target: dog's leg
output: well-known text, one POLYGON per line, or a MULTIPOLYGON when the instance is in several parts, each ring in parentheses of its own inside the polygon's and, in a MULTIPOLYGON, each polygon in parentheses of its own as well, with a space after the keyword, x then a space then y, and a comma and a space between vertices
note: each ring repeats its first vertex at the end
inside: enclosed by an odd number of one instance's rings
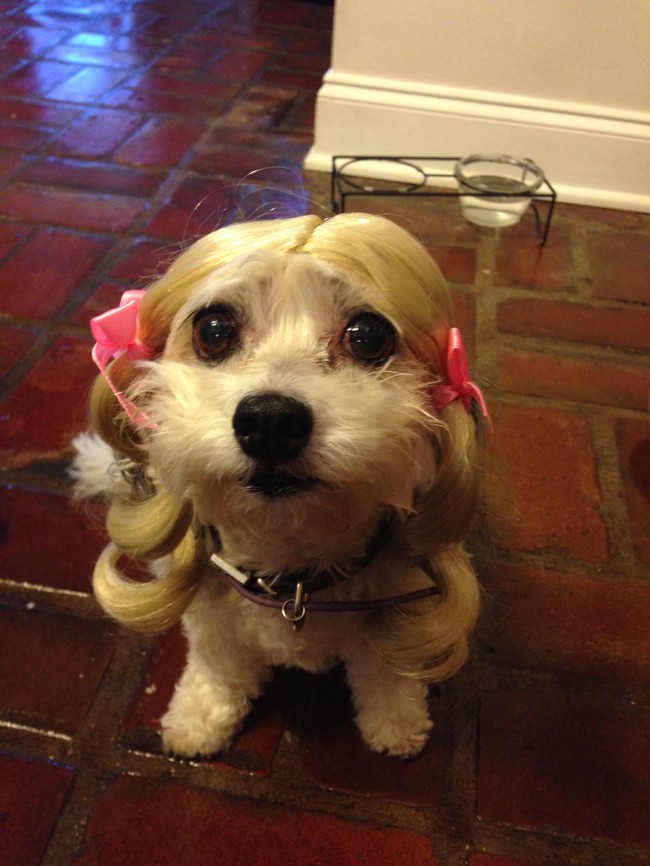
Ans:
POLYGON ((394 756, 406 758, 419 754, 425 745, 433 724, 429 717, 426 698, 428 689, 425 684, 399 676, 387 670, 371 650, 367 649, 346 660, 347 679, 351 689, 356 715, 356 723, 366 743, 372 750, 394 756))
POLYGON ((163 748, 168 752, 181 757, 208 756, 225 749, 241 726, 251 707, 252 700, 258 696, 271 675, 271 670, 243 648, 239 654, 235 646, 218 640, 209 642, 189 633, 190 644, 187 664, 166 713, 161 720, 163 748))

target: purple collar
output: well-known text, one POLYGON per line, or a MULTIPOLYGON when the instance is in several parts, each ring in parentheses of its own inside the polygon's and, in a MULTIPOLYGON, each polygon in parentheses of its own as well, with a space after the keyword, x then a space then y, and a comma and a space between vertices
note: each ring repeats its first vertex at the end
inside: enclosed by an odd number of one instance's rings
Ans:
MULTIPOLYGON (((233 567, 216 552, 210 557, 209 564, 223 572, 228 582, 245 598, 259 605, 280 610, 283 617, 291 623, 296 631, 303 627, 307 611, 332 613, 376 610, 399 605, 440 594, 440 587, 433 582, 435 577, 428 562, 424 560, 419 564, 432 580, 430 587, 395 596, 355 601, 314 601, 308 598, 310 594, 341 583, 359 573, 370 564, 384 546, 388 537, 388 525, 384 523, 370 545, 365 555, 352 561, 349 569, 344 570, 335 568, 320 573, 306 570, 281 576, 272 582, 233 567)), ((218 533, 211 525, 209 531, 216 551, 220 547, 218 533)))

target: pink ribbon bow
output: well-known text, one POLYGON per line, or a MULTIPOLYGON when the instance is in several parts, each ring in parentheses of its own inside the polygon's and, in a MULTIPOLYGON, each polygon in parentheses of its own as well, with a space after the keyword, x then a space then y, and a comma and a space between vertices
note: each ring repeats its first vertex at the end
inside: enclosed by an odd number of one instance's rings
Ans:
POLYGON ((132 360, 149 360, 154 357, 155 351, 137 339, 138 311, 145 290, 131 290, 123 293, 119 306, 91 319, 90 324, 91 331, 96 341, 92 351, 92 357, 104 378, 131 421, 137 426, 144 426, 153 429, 157 426, 120 391, 115 386, 108 375, 106 368, 111 359, 120 357, 125 354, 132 360))
POLYGON ((449 338, 446 361, 446 377, 448 384, 439 384, 432 387, 431 393, 436 411, 440 411, 457 399, 460 399, 468 413, 472 410, 472 399, 478 403, 487 422, 491 425, 491 421, 485 400, 479 388, 470 381, 469 367, 461 333, 458 328, 451 328, 449 334, 449 338))

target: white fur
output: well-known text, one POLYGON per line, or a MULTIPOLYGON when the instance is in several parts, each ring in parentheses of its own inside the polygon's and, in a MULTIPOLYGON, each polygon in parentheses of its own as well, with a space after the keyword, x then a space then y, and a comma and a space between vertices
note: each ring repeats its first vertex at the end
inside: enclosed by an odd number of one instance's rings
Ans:
POLYGON ((376 527, 382 506, 409 511, 416 489, 430 483, 434 469, 426 435, 434 423, 423 407, 423 369, 404 349, 379 371, 340 357, 339 334, 354 312, 366 306, 361 291, 337 280, 304 255, 285 259, 260 251, 236 267, 236 278, 220 275, 197 288, 175 318, 165 352, 165 363, 155 363, 137 385, 148 414, 161 430, 148 441, 150 466, 175 498, 190 498, 202 523, 218 526, 226 559, 243 567, 270 574, 301 568, 307 559, 325 567, 362 550, 376 527), (281 392, 311 406, 315 427, 307 447, 290 463, 292 473, 320 478, 317 490, 272 502, 247 491, 241 482, 255 462, 239 448, 232 431, 233 414, 242 397, 266 391, 281 392), (191 347, 191 314, 217 301, 240 307, 245 320, 241 350, 223 362, 212 366, 197 359, 191 347))
POLYGON ((75 453, 75 459, 69 471, 70 476, 74 482, 75 497, 82 499, 91 498, 109 494, 111 496, 119 495, 119 492, 128 493, 128 487, 120 471, 114 452, 104 441, 94 434, 88 433, 83 433, 76 436, 72 443, 75 453))
MULTIPOLYGON (((400 520, 410 513, 416 494, 430 485, 435 474, 433 441, 439 422, 426 403, 427 373, 398 336, 397 353, 380 369, 362 364, 345 354, 340 338, 346 324, 357 311, 369 309, 362 290, 302 254, 284 258, 261 251, 218 272, 198 284, 174 320, 162 360, 145 364, 146 371, 129 394, 158 427, 145 433, 150 470, 175 499, 191 501, 201 524, 217 527, 224 557, 233 565, 271 575, 317 564, 325 568, 363 552, 386 514, 400 520), (241 398, 266 391, 281 392, 310 406, 315 421, 311 437, 302 451, 285 464, 290 473, 319 479, 315 489, 273 500, 252 492, 244 484, 255 462, 241 450, 233 433, 232 416, 241 398), (204 363, 192 350, 191 321, 197 311, 213 303, 230 304, 242 317, 241 345, 231 356, 216 364, 204 363)), ((224 588, 224 575, 206 565, 201 586, 182 619, 189 643, 189 660, 162 724, 164 748, 180 756, 208 755, 227 746, 277 665, 298 666, 309 671, 323 671, 341 661, 345 664, 360 731, 371 749, 405 757, 419 753, 432 725, 427 712, 426 685, 385 669, 362 632, 363 613, 309 613, 304 629, 295 633, 278 611, 262 608, 224 588)), ((319 592, 318 599, 380 597, 427 586, 427 578, 389 545, 368 568, 338 588, 319 592)), ((88 497, 107 487, 111 454, 94 439, 76 439, 77 494, 88 497)))
POLYGON ((263 609, 247 601, 237 601, 224 605, 223 596, 206 581, 184 617, 184 624, 190 643, 188 663, 162 722, 164 746, 171 752, 180 755, 210 754, 228 744, 248 713, 253 699, 261 693, 275 666, 299 667, 312 673, 325 672, 341 660, 345 664, 348 682, 352 690, 358 727, 371 749, 402 757, 414 756, 423 748, 432 725, 427 710, 425 685, 390 673, 381 665, 372 649, 359 639, 358 613, 311 613, 302 631, 295 633, 276 610, 263 609))

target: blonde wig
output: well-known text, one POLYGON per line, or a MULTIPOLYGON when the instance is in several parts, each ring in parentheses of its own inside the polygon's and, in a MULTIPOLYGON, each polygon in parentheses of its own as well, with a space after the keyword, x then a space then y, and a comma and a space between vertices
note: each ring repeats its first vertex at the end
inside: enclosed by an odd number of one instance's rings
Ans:
MULTIPOLYGON (((164 275, 145 291, 139 311, 138 340, 162 354, 172 321, 198 282, 243 254, 263 248, 287 257, 299 252, 314 257, 363 287, 371 305, 394 323, 407 347, 427 369, 431 385, 443 381, 452 312, 448 289, 433 260, 412 236, 383 217, 344 213, 325 221, 315 216, 232 225, 200 239, 179 256, 164 275)), ((434 573, 441 595, 370 613, 365 618, 366 635, 388 667, 401 674, 431 682, 450 677, 465 661, 468 638, 477 616, 478 590, 474 572, 462 543, 470 528, 478 498, 477 438, 474 420, 458 399, 436 413, 431 410, 431 447, 434 451, 436 470, 433 484, 417 498, 413 513, 391 525, 392 542, 406 561, 426 564, 424 571, 434 573)), ((131 492, 111 503, 107 523, 111 542, 95 567, 94 588, 99 601, 110 615, 133 628, 153 632, 168 628, 180 618, 195 593, 206 558, 204 534, 196 522, 191 502, 174 500, 155 477, 151 481, 131 485, 131 492), (127 558, 149 562, 164 558, 159 578, 143 582, 124 577, 121 564, 127 558)), ((132 474, 142 479, 147 477, 147 438, 154 433, 131 422, 103 377, 98 376, 91 396, 91 415, 95 431, 130 463, 132 474)), ((109 366, 113 387, 143 401, 137 383, 151 362, 132 361, 125 354, 109 366)))

